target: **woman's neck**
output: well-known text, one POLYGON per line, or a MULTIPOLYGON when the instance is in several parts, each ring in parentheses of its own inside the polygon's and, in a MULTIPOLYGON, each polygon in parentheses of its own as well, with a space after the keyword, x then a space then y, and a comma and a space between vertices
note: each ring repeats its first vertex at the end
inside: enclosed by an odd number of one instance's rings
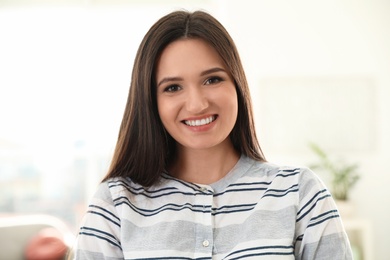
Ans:
POLYGON ((223 178, 236 164, 240 157, 240 155, 234 148, 230 140, 226 140, 223 144, 217 145, 219 146, 206 149, 191 149, 178 145, 177 150, 177 154, 169 170, 169 173, 176 178, 189 182, 200 184, 211 184, 223 178))

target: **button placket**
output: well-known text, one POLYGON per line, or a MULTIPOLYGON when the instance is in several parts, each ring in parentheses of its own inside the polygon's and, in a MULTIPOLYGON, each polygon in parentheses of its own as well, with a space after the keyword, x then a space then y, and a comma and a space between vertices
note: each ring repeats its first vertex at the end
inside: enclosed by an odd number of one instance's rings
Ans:
POLYGON ((213 192, 211 188, 206 186, 207 187, 203 186, 199 188, 199 189, 202 194, 201 197, 202 197, 203 215, 202 220, 203 226, 202 230, 198 235, 198 241, 205 252, 208 252, 211 257, 212 253, 212 247, 213 233, 212 218, 211 209, 213 202, 213 192))

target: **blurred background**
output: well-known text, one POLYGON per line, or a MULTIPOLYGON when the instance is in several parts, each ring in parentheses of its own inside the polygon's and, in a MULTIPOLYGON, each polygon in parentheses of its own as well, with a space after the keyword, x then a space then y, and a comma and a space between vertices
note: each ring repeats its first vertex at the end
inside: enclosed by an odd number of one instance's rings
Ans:
MULTIPOLYGON (((168 12, 179 9, 195 10, 202 9, 211 13, 227 28, 238 47, 251 89, 258 135, 268 161, 284 165, 311 166, 321 160, 308 144, 313 143, 320 147, 331 162, 337 165, 358 165, 354 174, 360 177, 348 194, 348 202, 353 214, 345 215, 345 224, 353 242, 356 259, 387 259, 390 252, 388 245, 390 206, 390 173, 386 166, 390 160, 390 36, 390 2, 386 0, 336 0, 320 1, 298 0, 260 0, 256 1, 218 0, 68 0, 0 0, 0 229, 2 218, 40 214, 57 218, 75 234, 89 200, 109 166, 127 96, 133 60, 141 39, 152 24, 168 12)), ((329 172, 319 169, 318 173, 328 186, 333 187, 329 172)))

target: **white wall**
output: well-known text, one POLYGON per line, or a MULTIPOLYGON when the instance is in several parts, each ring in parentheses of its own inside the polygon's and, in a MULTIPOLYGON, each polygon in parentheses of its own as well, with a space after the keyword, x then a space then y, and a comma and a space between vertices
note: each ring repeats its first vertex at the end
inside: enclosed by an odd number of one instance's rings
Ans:
MULTIPOLYGON (((387 186, 390 181, 390 175, 385 166, 390 159, 390 154, 386 148, 390 146, 390 72, 390 5, 389 1, 369 0, 362 1, 342 0, 316 1, 262 0, 256 1, 212 0, 191 2, 171 1, 167 4, 162 4, 158 1, 147 1, 145 5, 133 4, 105 6, 97 5, 56 6, 0 7, 0 115, 1 119, 0 138, 25 143, 32 147, 38 147, 36 153, 42 162, 51 162, 46 166, 49 177, 53 173, 52 167, 59 167, 59 158, 67 159, 72 148, 68 146, 76 140, 85 139, 92 145, 91 152, 97 149, 112 150, 128 89, 132 62, 137 46, 149 26, 159 17, 169 11, 181 7, 189 9, 205 8, 221 20, 236 41, 247 73, 252 93, 259 135, 264 151, 269 161, 284 164, 309 164, 313 159, 301 132, 308 133, 327 149, 331 154, 359 164, 362 177, 351 197, 356 206, 356 216, 370 220, 373 226, 375 259, 383 259, 390 254, 386 241, 390 230, 388 219, 390 212, 390 190, 387 186), (342 139, 332 143, 332 137, 327 134, 334 129, 331 124, 326 126, 323 131, 313 122, 293 125, 294 130, 286 128, 284 138, 291 139, 289 143, 278 143, 272 138, 283 132, 275 128, 281 120, 271 120, 290 108, 280 101, 279 110, 265 110, 271 103, 267 98, 274 98, 275 102, 289 99, 285 91, 278 93, 272 92, 274 86, 283 89, 284 84, 309 86, 315 82, 331 88, 343 81, 352 85, 362 80, 363 91, 350 93, 351 100, 357 100, 370 107, 366 110, 360 107, 355 115, 348 113, 351 124, 368 123, 374 125, 359 132, 346 128, 347 124, 342 124, 341 131, 351 132, 352 140, 342 139)), ((339 123, 342 114, 330 105, 324 108, 324 113, 339 123)), ((304 90, 296 95, 307 101, 308 93, 317 93, 304 90)), ((312 114, 298 116, 296 121, 317 118, 312 114)), ((348 91, 344 90, 345 102, 349 104, 348 91)), ((330 120, 321 113, 318 118, 330 120)), ((295 111, 303 111, 299 105, 295 111)), ((329 93, 339 93, 334 89, 329 93)))

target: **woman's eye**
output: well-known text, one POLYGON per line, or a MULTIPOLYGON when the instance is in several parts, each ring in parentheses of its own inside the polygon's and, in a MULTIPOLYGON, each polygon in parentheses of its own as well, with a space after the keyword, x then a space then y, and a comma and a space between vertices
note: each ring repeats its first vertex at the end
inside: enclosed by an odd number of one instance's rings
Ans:
POLYGON ((222 78, 218 77, 212 77, 208 79, 207 79, 205 83, 205 85, 216 84, 222 81, 222 78))
POLYGON ((179 90, 180 90, 180 86, 178 85, 169 85, 171 86, 167 86, 164 90, 164 92, 175 92, 179 90))

